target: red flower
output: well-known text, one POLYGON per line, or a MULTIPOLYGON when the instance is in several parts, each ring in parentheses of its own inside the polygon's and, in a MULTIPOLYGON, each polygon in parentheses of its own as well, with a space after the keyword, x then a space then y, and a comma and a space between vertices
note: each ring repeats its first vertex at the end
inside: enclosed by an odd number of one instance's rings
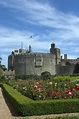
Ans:
POLYGON ((79 86, 76 86, 76 90, 79 91, 79 86))
POLYGON ((34 89, 37 89, 39 87, 36 85, 34 85, 34 89))
POLYGON ((71 90, 66 89, 66 93, 68 94, 71 93, 71 90))
POLYGON ((58 90, 54 90, 54 93, 58 93, 58 90))

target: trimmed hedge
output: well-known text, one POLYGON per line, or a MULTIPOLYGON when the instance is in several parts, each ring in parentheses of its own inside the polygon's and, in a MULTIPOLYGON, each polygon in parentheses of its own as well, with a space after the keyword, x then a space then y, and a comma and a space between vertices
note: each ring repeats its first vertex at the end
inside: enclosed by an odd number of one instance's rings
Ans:
POLYGON ((32 74, 30 75, 22 74, 19 74, 15 75, 15 77, 16 81, 18 79, 27 80, 31 80, 29 79, 34 80, 32 79, 36 80, 41 78, 41 76, 36 75, 32 74))
POLYGON ((18 113, 18 114, 23 116, 38 115, 53 114, 69 113, 74 113, 72 112, 76 113, 74 112, 79 112, 79 99, 70 99, 54 100, 47 100, 33 101, 33 100, 26 97, 22 95, 17 91, 15 90, 11 87, 6 84, 3 84, 3 90, 4 92, 7 96, 14 108, 18 113))
POLYGON ((64 100, 66 101, 62 100, 49 100, 45 101, 36 101, 32 103, 28 104, 25 108, 25 105, 22 105, 21 110, 23 111, 24 109, 24 114, 33 115, 39 115, 54 114, 69 113, 74 113, 72 112, 76 113, 74 112, 79 112, 79 100, 64 100))
POLYGON ((28 105, 27 104, 32 102, 33 100, 29 98, 24 96, 16 90, 15 90, 10 86, 6 84, 3 84, 2 89, 3 87, 3 91, 12 105, 16 111, 19 115, 24 115, 22 113, 24 112, 21 112, 20 107, 21 109, 21 105, 26 105, 24 104, 28 105))

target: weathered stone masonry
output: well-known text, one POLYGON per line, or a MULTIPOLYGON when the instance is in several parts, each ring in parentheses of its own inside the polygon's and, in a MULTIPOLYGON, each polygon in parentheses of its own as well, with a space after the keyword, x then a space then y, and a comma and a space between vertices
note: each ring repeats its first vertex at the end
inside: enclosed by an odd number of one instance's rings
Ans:
POLYGON ((8 56, 8 70, 15 70, 15 74, 32 74, 41 75, 42 72, 47 71, 51 73, 53 75, 70 75, 68 74, 78 73, 77 69, 75 68, 79 66, 75 66, 78 65, 79 59, 74 59, 76 60, 71 59, 67 59, 67 54, 64 55, 64 59, 63 60, 60 53, 60 49, 59 48, 55 48, 55 44, 53 43, 51 44, 50 53, 46 53, 32 52, 31 46, 29 46, 29 50, 28 50, 21 48, 22 49, 12 51, 11 55, 8 56))

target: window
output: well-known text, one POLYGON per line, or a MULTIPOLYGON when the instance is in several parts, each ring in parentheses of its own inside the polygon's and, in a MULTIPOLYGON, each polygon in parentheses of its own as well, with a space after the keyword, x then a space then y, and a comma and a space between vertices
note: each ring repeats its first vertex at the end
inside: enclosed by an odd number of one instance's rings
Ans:
POLYGON ((21 58, 17 61, 20 63, 24 63, 26 61, 22 58, 21 58))

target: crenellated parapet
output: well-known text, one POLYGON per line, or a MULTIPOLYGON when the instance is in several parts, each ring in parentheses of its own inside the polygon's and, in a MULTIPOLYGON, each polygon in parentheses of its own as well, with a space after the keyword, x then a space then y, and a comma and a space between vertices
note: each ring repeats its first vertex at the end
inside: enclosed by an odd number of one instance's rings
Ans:
POLYGON ((55 47, 55 43, 53 43, 51 44, 50 53, 49 53, 33 52, 31 46, 29 46, 29 50, 23 49, 25 48, 19 48, 21 49, 12 51, 11 55, 8 56, 8 70, 15 70, 15 74, 32 74, 41 75, 41 73, 47 71, 51 73, 53 75, 70 75, 74 73, 74 72, 77 73, 78 73, 78 70, 76 70, 76 66, 79 70, 79 58, 75 59, 68 59, 67 54, 64 54, 64 59, 61 55, 60 49, 55 47))

